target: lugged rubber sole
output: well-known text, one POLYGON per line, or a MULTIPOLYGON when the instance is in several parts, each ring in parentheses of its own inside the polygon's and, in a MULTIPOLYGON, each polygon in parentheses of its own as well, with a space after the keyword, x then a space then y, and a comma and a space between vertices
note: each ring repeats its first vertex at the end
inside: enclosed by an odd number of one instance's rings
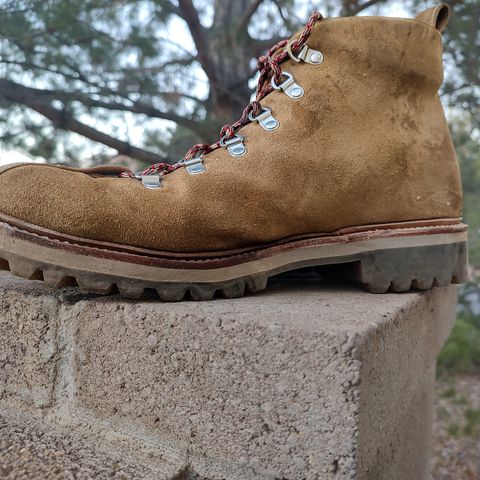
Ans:
POLYGON ((424 222, 411 222, 347 229, 328 235, 298 237, 264 246, 227 252, 184 254, 161 252, 76 238, 47 230, 12 219, 8 222, 0 222, 0 269, 6 269, 23 278, 42 280, 58 287, 77 285, 86 293, 109 294, 119 291, 120 295, 131 298, 140 298, 147 289, 156 291, 162 301, 179 301, 187 297, 197 300, 211 300, 216 294, 228 298, 242 297, 245 292, 257 292, 266 289, 268 278, 281 273, 307 267, 337 266, 337 271, 343 276, 360 283, 373 293, 404 292, 412 288, 423 289, 467 281, 467 227, 454 219, 424 222))

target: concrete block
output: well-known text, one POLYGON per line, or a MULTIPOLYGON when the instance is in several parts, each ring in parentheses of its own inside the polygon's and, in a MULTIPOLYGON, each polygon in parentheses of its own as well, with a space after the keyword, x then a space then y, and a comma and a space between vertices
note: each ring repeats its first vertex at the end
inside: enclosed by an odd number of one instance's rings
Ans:
POLYGON ((102 417, 133 422, 189 451, 195 470, 209 478, 223 478, 224 471, 200 466, 199 459, 206 458, 225 465, 251 467, 251 478, 317 479, 322 478, 427 478, 435 359, 454 318, 455 288, 443 289, 421 294, 375 296, 356 290, 339 290, 305 285, 301 288, 282 287, 260 296, 228 301, 177 304, 131 303, 108 300, 86 305, 79 315, 76 336, 76 405, 102 417))
POLYGON ((51 404, 55 378, 57 357, 58 352, 56 339, 59 317, 58 313, 59 307, 58 299, 46 295, 46 290, 37 291, 37 284, 14 279, 2 273, 0 277, 0 399, 7 399, 20 400, 27 404, 37 407, 46 407, 51 404))
POLYGON ((92 480, 142 480, 146 478, 155 478, 155 472, 148 463, 141 463, 114 452, 102 451, 77 437, 73 438, 69 433, 32 420, 0 411, 0 478, 4 480, 92 480))
MULTIPOLYGON (((26 332, 0 338, 0 357, 10 369, 2 387, 14 399, 33 399, 31 385, 48 386, 48 410, 42 409, 44 425, 64 425, 72 435, 99 446, 106 437, 112 446, 121 437, 121 449, 131 453, 130 466, 143 445, 148 452, 156 452, 149 461, 145 478, 221 480, 300 479, 428 479, 429 466, 435 360, 455 318, 456 288, 449 287, 422 293, 372 295, 357 289, 313 283, 277 284, 264 293, 235 300, 166 304, 151 300, 131 301, 110 297, 83 296, 75 291, 56 293, 39 283, 25 284, 8 276, 0 280, 0 323, 7 331, 17 324, 25 324, 26 332), (18 298, 16 310, 9 306, 18 298)), ((0 398, 0 411, 7 397, 0 398)), ((9 411, 16 405, 8 400, 9 411)))

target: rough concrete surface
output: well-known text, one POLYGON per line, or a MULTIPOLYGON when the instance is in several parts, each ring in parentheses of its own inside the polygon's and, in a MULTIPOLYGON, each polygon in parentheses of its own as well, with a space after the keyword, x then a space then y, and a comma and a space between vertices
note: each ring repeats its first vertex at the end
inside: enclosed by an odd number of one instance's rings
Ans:
POLYGON ((69 479, 88 480, 94 478, 100 480, 107 479, 124 480, 145 478, 153 473, 151 469, 142 464, 126 462, 118 453, 109 455, 98 451, 90 445, 82 443, 78 438, 74 440, 65 433, 61 434, 55 433, 48 428, 38 426, 12 415, 0 414, 0 478, 7 480, 14 480, 47 479, 52 480, 69 479))
MULTIPOLYGON (((131 301, 110 297, 81 296, 76 290, 54 291, 38 282, 27 282, 0 275, 0 410, 6 425, 19 425, 18 416, 29 419, 33 433, 56 427, 51 438, 20 430, 30 439, 31 464, 66 470, 85 467, 103 475, 125 475, 129 478, 266 479, 428 479, 432 415, 432 399, 435 359, 455 317, 456 287, 438 289, 425 293, 373 295, 354 288, 332 287, 313 282, 274 286, 264 293, 239 299, 165 304, 151 300, 131 301), (61 449, 66 437, 76 459, 65 455, 53 462, 44 451, 61 449), (98 452, 96 464, 89 451, 98 452)), ((20 445, 15 433, 3 434, 0 421, 0 473, 6 464, 11 478, 15 478, 15 464, 5 445, 20 445)), ((56 478, 37 471, 38 475, 17 478, 56 478)), ((18 460, 18 471, 26 471, 28 462, 18 460)))
POLYGON ((48 406, 52 400, 52 394, 56 372, 56 362, 54 358, 57 353, 55 339, 57 332, 59 303, 57 299, 49 297, 44 291, 36 292, 37 284, 30 287, 25 285, 24 295, 18 295, 13 289, 10 295, 5 291, 0 294, 0 399, 13 394, 38 407, 48 406))

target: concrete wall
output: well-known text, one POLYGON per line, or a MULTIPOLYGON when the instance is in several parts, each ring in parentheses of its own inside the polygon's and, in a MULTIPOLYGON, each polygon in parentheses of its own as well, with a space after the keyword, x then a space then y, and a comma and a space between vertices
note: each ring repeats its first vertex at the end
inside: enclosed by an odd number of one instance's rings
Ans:
MULTIPOLYGON (((311 283, 274 286, 265 293, 240 299, 198 303, 161 304, 153 300, 136 301, 83 296, 74 290, 55 291, 38 282, 25 282, 3 274, 0 280, 0 440, 22 449, 17 431, 26 432, 22 438, 41 438, 45 449, 65 451, 58 464, 59 471, 75 468, 91 469, 96 478, 104 478, 207 479, 428 479, 435 360, 455 317, 456 287, 438 288, 426 293, 374 295, 358 290, 311 283)), ((56 461, 32 452, 32 461, 17 465, 0 447, 0 469, 6 465, 13 480, 17 468, 33 469, 31 478, 42 478, 41 467, 52 468, 56 461)))

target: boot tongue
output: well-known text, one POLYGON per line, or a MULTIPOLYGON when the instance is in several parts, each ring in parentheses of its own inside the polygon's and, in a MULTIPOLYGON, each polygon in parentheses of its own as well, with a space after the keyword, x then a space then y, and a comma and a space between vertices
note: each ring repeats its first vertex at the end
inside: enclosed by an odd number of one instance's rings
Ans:
POLYGON ((98 177, 108 176, 109 177, 118 177, 122 173, 130 171, 128 168, 123 166, 106 165, 102 165, 98 166, 86 168, 67 168, 70 170, 86 174, 91 176, 98 177))

